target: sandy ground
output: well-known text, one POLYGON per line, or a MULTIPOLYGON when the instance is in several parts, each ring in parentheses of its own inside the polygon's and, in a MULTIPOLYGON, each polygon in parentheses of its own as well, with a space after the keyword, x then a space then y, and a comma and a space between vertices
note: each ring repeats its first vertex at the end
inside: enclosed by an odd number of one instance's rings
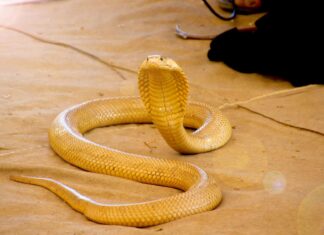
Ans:
POLYGON ((0 234, 218 234, 285 234, 315 235, 324 233, 324 99, 323 86, 311 86, 295 90, 283 91, 294 87, 281 79, 253 74, 243 74, 232 70, 221 63, 209 62, 206 56, 210 41, 182 40, 174 35, 175 24, 180 24, 186 30, 206 34, 217 33, 234 26, 249 26, 259 16, 241 16, 234 22, 223 22, 211 15, 201 1, 149 0, 122 1, 118 0, 62 0, 38 4, 0 6, 0 234), (86 100, 102 97, 137 95, 137 68, 149 54, 161 54, 173 58, 182 66, 190 81, 191 94, 190 99, 204 102, 217 106, 238 101, 238 105, 223 105, 223 111, 233 125, 233 137, 227 145, 217 151, 185 157, 170 149, 151 125, 130 125, 96 129, 86 135, 89 139, 126 151, 162 158, 179 159, 197 164, 217 180, 222 189, 224 200, 215 210, 195 215, 157 226, 143 229, 127 227, 96 224, 75 211, 50 192, 42 188, 9 181, 8 176, 14 173, 55 178, 101 202, 140 202, 176 194, 178 190, 142 184, 114 177, 86 172, 70 165, 55 154, 48 145, 47 128, 58 113, 68 107, 86 100), (275 92, 269 96, 261 96, 275 92))

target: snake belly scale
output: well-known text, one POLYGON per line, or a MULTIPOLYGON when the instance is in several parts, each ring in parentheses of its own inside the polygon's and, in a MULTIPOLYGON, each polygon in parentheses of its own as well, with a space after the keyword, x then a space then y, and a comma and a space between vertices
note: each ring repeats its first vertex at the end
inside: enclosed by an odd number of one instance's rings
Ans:
POLYGON ((196 165, 179 160, 160 159, 121 151, 97 144, 85 138, 82 134, 94 128, 118 124, 137 123, 153 123, 170 146, 180 153, 191 154, 211 151, 224 145, 229 139, 231 135, 231 126, 228 120, 218 109, 202 103, 188 102, 188 83, 185 75, 180 67, 171 59, 159 56, 149 56, 140 66, 138 78, 140 97, 123 97, 99 99, 86 102, 68 109, 59 114, 52 124, 49 130, 49 139, 52 149, 67 162, 88 171, 116 176, 144 183, 172 187, 184 191, 169 197, 151 201, 125 204, 105 204, 94 201, 60 182, 49 178, 13 175, 9 178, 15 181, 42 186, 48 189, 61 198, 73 208, 83 214, 89 219, 98 223, 142 227, 156 225, 194 214, 214 209, 220 202, 222 197, 221 192, 215 181, 196 165), (197 129, 189 134, 184 127, 197 129))

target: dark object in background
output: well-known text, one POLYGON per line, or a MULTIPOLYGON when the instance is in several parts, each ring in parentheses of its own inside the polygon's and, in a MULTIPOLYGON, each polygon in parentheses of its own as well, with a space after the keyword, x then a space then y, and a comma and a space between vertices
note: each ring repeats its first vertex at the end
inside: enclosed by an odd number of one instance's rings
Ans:
POLYGON ((215 9, 213 7, 207 0, 202 0, 206 6, 210 11, 213 14, 217 17, 223 20, 228 21, 234 19, 237 15, 238 14, 251 14, 256 13, 263 12, 267 11, 268 7, 268 1, 272 1, 270 0, 262 0, 261 4, 262 5, 256 8, 247 7, 243 6, 239 7, 235 4, 235 0, 219 0, 215 1, 218 3, 219 8, 220 8, 226 11, 231 12, 230 15, 224 15, 220 13, 215 9))
POLYGON ((238 71, 246 73, 258 73, 272 75, 276 75, 288 80, 295 86, 299 86, 316 83, 320 84, 324 84, 324 78, 323 71, 319 62, 323 61, 322 46, 324 42, 320 40, 323 28, 320 24, 320 8, 313 5, 309 2, 305 2, 289 0, 282 1, 278 0, 273 0, 270 4, 270 11, 256 22, 256 30, 252 31, 240 31, 235 28, 221 34, 212 40, 208 54, 208 58, 213 61, 222 61, 230 67, 238 71))

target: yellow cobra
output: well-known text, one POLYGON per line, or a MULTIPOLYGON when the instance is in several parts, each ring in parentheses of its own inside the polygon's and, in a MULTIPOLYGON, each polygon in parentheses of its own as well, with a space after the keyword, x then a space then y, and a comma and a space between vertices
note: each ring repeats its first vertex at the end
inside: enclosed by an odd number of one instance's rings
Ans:
POLYGON ((89 219, 99 223, 143 227, 164 223, 190 215, 214 209, 220 203, 222 196, 219 188, 212 179, 199 166, 178 160, 161 159, 124 152, 92 142, 84 137, 84 133, 94 128, 118 124, 137 123, 149 123, 153 122, 166 141, 172 148, 181 153, 188 154, 200 153, 213 150, 225 144, 231 136, 231 125, 218 109, 201 103, 189 102, 187 107, 188 87, 188 82, 181 68, 172 59, 154 55, 148 57, 142 64, 139 70, 138 81, 141 99, 137 97, 123 97, 92 100, 75 106, 62 112, 53 122, 49 131, 49 141, 54 151, 68 162, 85 170, 124 178, 144 183, 171 187, 179 189, 184 192, 169 197, 151 201, 125 204, 102 204, 82 195, 75 190, 59 182, 49 178, 25 176, 10 176, 13 181, 43 186, 51 191, 68 203, 74 209, 82 213, 89 219), (197 129, 190 133, 184 127, 197 129))

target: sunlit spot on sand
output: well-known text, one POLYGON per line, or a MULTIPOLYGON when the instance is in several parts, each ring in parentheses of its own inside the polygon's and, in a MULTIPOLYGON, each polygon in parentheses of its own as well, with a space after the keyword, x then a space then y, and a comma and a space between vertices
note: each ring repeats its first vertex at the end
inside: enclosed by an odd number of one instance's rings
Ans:
POLYGON ((298 212, 297 221, 298 235, 320 235, 324 234, 324 185, 321 185, 314 190, 309 193, 302 201, 299 207, 298 212))
POLYGON ((273 171, 266 173, 263 179, 263 185, 265 190, 272 194, 277 194, 281 193, 285 190, 286 186, 286 179, 284 175, 280 172, 276 171, 273 171))
POLYGON ((1 24, 6 26, 10 26, 15 24, 16 22, 20 22, 22 19, 21 15, 22 11, 22 7, 13 7, 5 6, 8 4, 5 4, 3 0, 0 0, 0 18, 3 19, 1 24))
POLYGON ((47 0, 0 0, 0 5, 11 5, 16 4, 31 3, 40 2, 49 1, 47 0))

